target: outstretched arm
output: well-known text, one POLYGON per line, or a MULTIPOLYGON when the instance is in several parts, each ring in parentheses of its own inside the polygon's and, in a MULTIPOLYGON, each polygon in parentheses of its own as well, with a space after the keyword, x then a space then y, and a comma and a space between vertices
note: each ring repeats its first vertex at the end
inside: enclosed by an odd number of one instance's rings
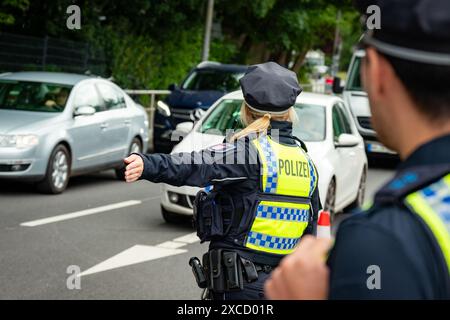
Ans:
POLYGON ((239 182, 254 174, 254 170, 258 167, 256 163, 253 166, 249 164, 249 158, 244 162, 237 160, 245 155, 245 149, 243 146, 227 144, 223 152, 215 152, 211 148, 197 152, 173 154, 150 154, 146 155, 142 154, 133 154, 124 160, 127 165, 125 174, 126 182, 132 182, 142 178, 154 182, 162 182, 177 186, 185 185, 203 187, 209 184, 219 183, 223 184, 239 182))

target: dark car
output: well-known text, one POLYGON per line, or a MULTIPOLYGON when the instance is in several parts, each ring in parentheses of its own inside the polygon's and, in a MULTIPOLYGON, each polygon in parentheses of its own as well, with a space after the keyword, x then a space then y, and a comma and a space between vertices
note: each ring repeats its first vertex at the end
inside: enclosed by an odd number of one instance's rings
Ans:
POLYGON ((239 80, 246 72, 248 66, 240 65, 221 64, 214 62, 202 62, 193 69, 191 71, 179 87, 175 85, 168 86, 172 93, 163 101, 168 107, 164 113, 159 107, 155 113, 154 128, 154 148, 156 152, 170 152, 173 147, 178 141, 172 141, 171 137, 173 131, 179 123, 198 120, 203 114, 214 102, 227 93, 239 89, 239 80))

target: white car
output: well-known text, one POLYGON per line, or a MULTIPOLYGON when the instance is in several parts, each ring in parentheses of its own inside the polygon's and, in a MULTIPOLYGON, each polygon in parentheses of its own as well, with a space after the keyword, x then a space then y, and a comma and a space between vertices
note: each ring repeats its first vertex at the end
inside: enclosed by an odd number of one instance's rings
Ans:
POLYGON ((348 71, 348 79, 344 87, 343 87, 337 91, 343 91, 342 94, 343 98, 347 103, 355 121, 356 127, 364 139, 367 153, 371 157, 379 157, 396 158, 397 156, 396 152, 386 147, 378 140, 377 135, 372 126, 371 121, 371 113, 367 94, 363 90, 360 75, 360 67, 365 54, 365 50, 358 50, 353 55, 348 71))
MULTIPOLYGON (((307 93, 303 93, 298 96, 295 108, 299 120, 293 125, 293 134, 305 142, 309 154, 316 165, 319 177, 319 192, 322 204, 324 208, 331 211, 332 215, 348 207, 354 207, 363 205, 367 167, 367 160, 364 148, 364 142, 358 131, 346 105, 342 99, 336 96, 307 93)), ((177 131, 187 133, 183 140, 173 148, 173 153, 198 151, 223 141, 227 129, 235 129, 240 125, 239 116, 243 97, 241 91, 235 91, 219 99, 207 112, 202 119, 194 125, 190 122, 182 123, 177 126, 177 131)), ((162 215, 167 222, 176 222, 181 215, 193 215, 193 202, 196 194, 200 189, 196 187, 183 186, 179 187, 163 184, 161 198, 162 215)))

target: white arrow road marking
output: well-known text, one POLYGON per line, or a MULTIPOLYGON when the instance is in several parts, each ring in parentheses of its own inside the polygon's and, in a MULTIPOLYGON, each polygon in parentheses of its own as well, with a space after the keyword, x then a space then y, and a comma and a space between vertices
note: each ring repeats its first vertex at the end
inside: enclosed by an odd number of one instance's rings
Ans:
POLYGON ((149 261, 161 258, 179 254, 187 252, 187 250, 179 249, 170 249, 152 246, 136 245, 108 259, 83 272, 79 274, 80 277, 91 274, 113 269, 149 261))
POLYGON ((172 241, 185 243, 189 244, 194 243, 198 241, 199 241, 199 239, 196 234, 196 232, 192 232, 194 233, 191 233, 181 237, 176 238, 172 241))
POLYGON ((158 259, 187 252, 188 250, 178 248, 200 241, 194 232, 181 237, 179 237, 171 241, 164 242, 155 246, 140 245, 136 245, 82 272, 78 276, 83 276, 91 274, 136 264, 158 259))
POLYGON ((74 212, 55 216, 41 219, 22 223, 20 225, 22 226, 33 227, 53 223, 61 221, 66 220, 72 219, 84 216, 91 215, 103 212, 117 209, 130 206, 137 205, 143 202, 139 200, 131 200, 107 205, 89 209, 74 212))
POLYGON ((185 243, 171 241, 167 241, 157 245, 155 246, 157 247, 170 249, 174 249, 182 247, 186 245, 185 243))

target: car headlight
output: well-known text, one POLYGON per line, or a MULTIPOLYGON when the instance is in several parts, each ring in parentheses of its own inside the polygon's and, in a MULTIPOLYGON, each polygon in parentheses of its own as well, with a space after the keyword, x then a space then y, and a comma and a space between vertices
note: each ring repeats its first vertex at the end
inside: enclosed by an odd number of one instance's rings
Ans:
POLYGON ((37 145, 39 141, 38 137, 35 135, 0 135, 0 147, 8 147, 25 148, 37 145))

